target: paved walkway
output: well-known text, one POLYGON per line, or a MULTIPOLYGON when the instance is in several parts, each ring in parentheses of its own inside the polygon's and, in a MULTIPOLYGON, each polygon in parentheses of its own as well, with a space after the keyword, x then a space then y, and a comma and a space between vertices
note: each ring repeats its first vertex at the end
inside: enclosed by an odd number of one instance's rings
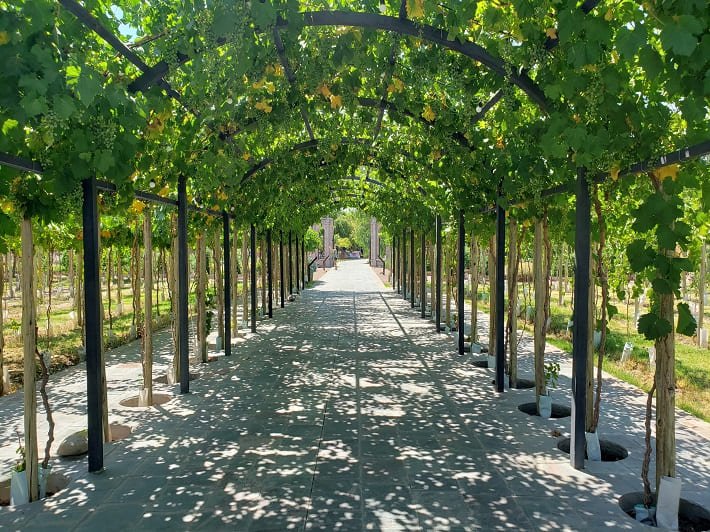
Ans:
MULTIPOLYGON (((568 456, 557 450, 555 431, 569 432, 569 419, 544 420, 521 413, 516 405, 535 399, 531 390, 510 390, 500 396, 493 391, 491 372, 473 367, 471 355, 456 357, 454 337, 434 334, 432 326, 383 285, 364 261, 343 261, 285 309, 259 325, 259 333, 238 339, 234 355, 200 367, 191 393, 150 409, 126 409, 117 401, 138 392, 138 344, 112 351, 108 368, 111 420, 133 426, 131 437, 106 446, 106 471, 96 476, 86 473, 86 460, 54 461, 54 468, 72 478, 68 487, 52 498, 17 509, 0 508, 0 528, 30 530, 144 530, 167 529, 292 530, 557 530, 642 529, 622 513, 616 502, 619 495, 640 489, 639 473, 642 450, 643 393, 608 377, 600 433, 630 449, 632 455, 622 462, 590 464, 584 473, 568 466, 568 456)), ((684 497, 710 506, 710 441, 708 425, 682 413, 678 417, 678 473, 685 483, 684 497)), ((51 393, 61 419, 77 428, 84 422, 84 368, 78 367, 56 376, 51 393)), ((21 395, 0 400, 3 443, 21 421, 21 395)), ((159 333, 155 345, 162 345, 157 375, 171 357, 169 331, 159 333)), ((561 378, 558 401, 569 403, 569 378, 561 378)), ((551 348, 549 357, 561 359, 564 373, 569 374, 569 359, 551 348)), ((522 376, 530 376, 530 355, 521 356, 522 376)), ((15 445, 4 445, 0 460, 6 465, 15 445)), ((175 388, 163 385, 164 393, 175 394, 175 388)))

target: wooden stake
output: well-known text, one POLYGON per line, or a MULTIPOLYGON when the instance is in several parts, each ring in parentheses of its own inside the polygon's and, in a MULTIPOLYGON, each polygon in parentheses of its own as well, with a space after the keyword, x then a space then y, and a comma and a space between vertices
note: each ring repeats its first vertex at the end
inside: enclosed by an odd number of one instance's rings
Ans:
POLYGON ((152 376, 153 360, 152 301, 153 277, 152 220, 151 209, 147 206, 143 212, 144 267, 144 320, 143 343, 143 395, 141 396, 145 401, 145 406, 153 406, 152 376))
POLYGON ((24 362, 24 439, 25 459, 30 501, 37 501, 39 496, 38 473, 38 449, 36 419, 37 409, 35 387, 36 364, 35 360, 36 342, 36 312, 34 278, 34 254, 33 233, 31 219, 23 218, 21 225, 22 268, 22 326, 24 362))
POLYGON ((539 396, 547 393, 544 374, 545 336, 545 314, 544 310, 545 302, 545 293, 547 284, 544 278, 544 250, 543 221, 540 219, 536 219, 534 228, 534 250, 533 273, 535 301, 534 332, 534 365, 536 396, 536 400, 539 401, 539 396))
POLYGON ((197 330, 198 358, 204 363, 208 362, 207 349, 207 343, 205 294, 206 290, 206 245, 204 232, 200 232, 197 236, 196 248, 197 256, 197 291, 196 295, 197 317, 197 330))

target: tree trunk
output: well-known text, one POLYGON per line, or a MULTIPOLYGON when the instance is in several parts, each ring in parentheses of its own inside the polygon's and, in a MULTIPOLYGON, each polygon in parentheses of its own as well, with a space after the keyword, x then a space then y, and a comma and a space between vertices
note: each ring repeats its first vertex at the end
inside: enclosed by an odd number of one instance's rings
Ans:
POLYGON ((545 312, 545 297, 548 284, 544 276, 545 267, 544 262, 544 223, 542 219, 536 219, 534 229, 534 242, 533 277, 535 301, 534 330, 534 365, 536 396, 536 400, 539 401, 539 396, 547 394, 544 372, 544 361, 546 337, 545 323, 546 319, 545 312))
POLYGON ((173 372, 172 376, 173 382, 179 382, 180 374, 179 335, 179 286, 178 273, 179 269, 178 260, 177 217, 174 213, 171 217, 171 255, 167 265, 168 269, 168 289, 171 301, 171 328, 173 344, 173 355, 172 364, 173 372))
POLYGON ((590 248, 590 259, 589 263, 590 267, 589 273, 588 320, 587 326, 588 330, 587 349, 588 356, 586 360, 587 369, 586 373, 586 397, 585 420, 585 431, 592 432, 594 411, 594 333, 596 329, 595 308, 595 276, 594 274, 596 267, 595 255, 590 248))
POLYGON ((36 366, 35 355, 37 346, 36 341, 37 324, 34 279, 34 249, 32 223, 30 219, 24 218, 21 224, 22 270, 22 325, 24 364, 23 384, 24 390, 24 454, 30 501, 37 501, 39 496, 38 473, 38 450, 36 417, 37 409, 35 387, 36 366))
POLYGON ((122 249, 120 246, 117 250, 116 257, 117 260, 116 264, 117 286, 116 288, 117 292, 117 315, 119 316, 123 314, 123 300, 122 296, 123 282, 123 270, 122 249))
POLYGON ((230 266, 230 275, 231 303, 232 307, 231 311, 232 323, 232 337, 236 337, 238 333, 239 310, 238 287, 238 230, 235 229, 231 242, 232 248, 230 266))
POLYGON ((265 241, 262 239, 260 239, 259 246, 260 267, 261 289, 261 299, 262 315, 267 315, 266 294, 266 262, 265 241))
POLYGON ((517 357, 517 309, 518 299, 517 288, 518 266, 518 234, 517 223, 515 219, 511 218, 509 224, 509 247, 508 270, 508 314, 507 337, 510 355, 509 370, 509 386, 515 387, 517 382, 517 369, 518 364, 517 357))
POLYGON ((215 289, 217 304, 217 334, 219 338, 224 339, 224 286, 222 274, 222 244, 219 231, 217 231, 214 236, 213 251, 214 264, 215 284, 215 289))
MULTIPOLYGON (((446 278, 445 277, 446 285, 446 306, 445 323, 446 327, 451 327, 451 314, 452 292, 451 257, 449 246, 447 245, 443 254, 444 260, 444 266, 446 278)), ((410 284, 408 278, 406 284, 410 284)), ((405 285, 405 294, 407 293, 405 285)), ((409 266, 407 263, 407 269, 409 266)))
POLYGON ((76 278, 76 285, 74 302, 74 306, 76 313, 76 323, 78 327, 84 328, 84 317, 83 294, 83 250, 81 250, 77 253, 76 278))
POLYGON ((249 319, 249 294, 248 287, 249 255, 248 240, 249 238, 248 229, 245 229, 242 236, 242 288, 243 310, 243 321, 248 323, 249 319))
POLYGON ((67 254, 67 258, 68 268, 67 277, 69 293, 69 298, 72 299, 74 298, 75 290, 75 278, 74 255, 74 249, 69 249, 67 254))
POLYGON ((598 426, 600 414, 601 393, 603 383, 602 374, 606 343, 607 333, 607 306, 609 298, 609 286, 606 268, 604 258, 604 254, 606 243, 606 226, 601 203, 595 186, 593 200, 598 222, 599 236, 599 241, 597 255, 597 264, 596 268, 598 281, 600 285, 602 295, 600 309, 601 337, 597 360, 596 377, 596 391, 594 399, 594 404, 591 423, 588 427, 588 432, 596 432, 598 426))
POLYGON ((141 299, 139 282, 140 274, 140 251, 138 242, 139 228, 138 223, 136 223, 134 231, 134 238, 131 250, 131 274, 132 296, 132 302, 133 312, 132 323, 137 337, 140 337, 140 310, 141 306, 140 299, 141 299))
POLYGON ((704 326, 705 298, 705 292, 707 269, 707 252, 705 240, 701 240, 701 247, 700 268, 698 286, 699 297, 698 310, 698 345, 700 345, 701 337, 701 330, 704 326))
POLYGON ((558 252, 559 253, 558 262, 558 304, 561 308, 564 304, 565 284, 566 280, 564 277, 565 248, 564 240, 561 239, 558 252))
POLYGON ((205 299, 206 291, 206 245, 204 232, 200 232, 197 236, 196 249, 197 256, 196 265, 197 270, 196 273, 197 278, 196 299, 197 341, 198 353, 197 358, 204 363, 208 362, 207 351, 207 343, 206 338, 207 334, 206 327, 206 303, 205 299))
POLYGON ((0 254, 0 396, 4 395, 7 392, 4 388, 5 381, 4 374, 4 312, 3 304, 5 279, 4 256, 0 254))
POLYGON ((144 270, 144 291, 145 295, 144 310, 143 358, 143 390, 145 402, 145 406, 152 406, 153 402, 152 377, 153 359, 152 308, 153 272, 152 224, 151 209, 146 207, 143 212, 144 270))
POLYGON ((471 327, 470 342, 477 342, 478 337, 477 332, 478 296, 480 252, 476 236, 473 233, 471 237, 470 258, 471 292, 471 327))
POLYGON ((496 322, 495 318, 496 310, 496 299, 494 296, 494 292, 496 284, 496 276, 498 272, 496 270, 496 257, 495 236, 491 236, 489 241, 488 262, 489 298, 489 343, 488 350, 489 356, 494 356, 496 352, 496 347, 495 343, 496 335, 496 322))
POLYGON ((107 255, 107 295, 109 331, 112 331, 112 291, 111 289, 112 285, 111 280, 113 273, 113 248, 109 247, 107 255))

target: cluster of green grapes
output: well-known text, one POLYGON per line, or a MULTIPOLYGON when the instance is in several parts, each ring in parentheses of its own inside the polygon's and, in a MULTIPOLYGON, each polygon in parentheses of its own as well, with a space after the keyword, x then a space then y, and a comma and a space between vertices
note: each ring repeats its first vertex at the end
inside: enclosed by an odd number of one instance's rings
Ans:
POLYGON ((599 74, 593 73, 588 80, 585 88, 581 94, 587 102, 585 112, 591 119, 597 116, 597 112, 599 105, 603 102, 605 89, 604 84, 599 74))
POLYGON ((118 131, 118 127, 115 121, 108 119, 101 115, 96 115, 91 117, 87 125, 89 137, 95 149, 104 149, 112 151, 114 146, 114 142, 117 136, 118 131))

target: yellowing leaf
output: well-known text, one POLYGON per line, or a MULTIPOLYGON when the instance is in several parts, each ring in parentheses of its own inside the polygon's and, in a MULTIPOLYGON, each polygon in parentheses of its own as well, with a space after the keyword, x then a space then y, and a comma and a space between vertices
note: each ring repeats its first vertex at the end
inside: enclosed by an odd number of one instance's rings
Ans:
POLYGON ((404 83, 399 79, 395 77, 394 77, 391 82, 388 86, 387 90, 389 94, 403 92, 404 90, 404 83))
POLYGON ((168 186, 166 185, 160 190, 158 194, 161 196, 166 196, 168 195, 170 190, 168 186))
POLYGON ((656 177, 660 180, 663 180, 669 177, 674 181, 676 180, 679 168, 677 164, 673 164, 665 166, 658 169, 653 172, 656 177))
POLYGON ((9 34, 5 31, 0 31, 0 45, 4 45, 10 42, 10 38, 9 34))
POLYGON ((138 200, 134 200, 129 210, 134 214, 138 214, 142 213, 145 207, 143 203, 138 200))
POLYGON ((265 83, 264 79, 263 78, 257 82, 254 82, 251 87, 257 90, 263 88, 265 83))
POLYGON ((248 161, 251 157, 251 155, 247 152, 246 152, 242 155, 242 159, 245 161, 248 161))
POLYGON ((267 100, 263 100, 255 104, 255 108, 264 112, 268 114, 272 112, 272 107, 267 100))
POLYGON ((557 39, 557 32, 556 28, 552 27, 551 28, 547 28, 545 31, 547 37, 554 40, 557 39))
POLYGON ((276 89, 274 83, 272 82, 266 82, 265 85, 265 87, 267 91, 269 94, 273 94, 274 93, 276 89))
POLYGON ((609 8, 606 12, 604 16, 604 19, 607 21, 611 21, 613 18, 613 12, 611 8, 609 8))
POLYGON ((270 65, 270 64, 266 66, 265 70, 265 74, 268 75, 274 74, 275 71, 273 65, 270 65))
POLYGON ((275 75, 279 77, 283 77, 284 76, 284 72, 283 68, 281 64, 276 63, 274 66, 274 71, 275 75))
POLYGON ((415 19, 422 18, 424 15, 423 0, 407 0, 407 13, 410 19, 415 19))
POLYGON ((436 114, 432 109, 429 104, 426 104, 423 111, 421 115, 426 121, 431 122, 435 120, 436 116, 436 114))
POLYGON ((610 176, 612 180, 613 181, 617 181, 619 177, 620 169, 618 165, 614 165, 610 170, 610 176))
POLYGON ((332 94, 329 88, 326 84, 322 84, 317 88, 317 92, 323 96, 324 98, 329 99, 332 95, 332 94))
POLYGON ((342 97, 338 95, 331 95, 330 100, 330 104, 332 109, 337 109, 342 106, 342 97))
POLYGON ((101 238, 108 238, 111 236, 111 232, 108 230, 101 230, 100 232, 101 238))
POLYGON ((496 148, 501 149, 502 149, 506 146, 505 145, 503 137, 498 137, 496 140, 496 148))

